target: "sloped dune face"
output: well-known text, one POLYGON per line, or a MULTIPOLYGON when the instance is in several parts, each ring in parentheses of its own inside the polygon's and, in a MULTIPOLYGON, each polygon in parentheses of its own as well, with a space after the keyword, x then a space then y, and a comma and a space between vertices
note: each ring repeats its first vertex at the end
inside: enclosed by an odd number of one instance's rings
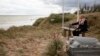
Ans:
POLYGON ((2 35, 0 32, 0 44, 1 42, 0 46, 0 50, 3 50, 1 51, 0 52, 1 54, 0 55, 5 56, 3 55, 8 56, 41 56, 43 52, 44 52, 47 45, 50 39, 51 38, 47 38, 49 37, 49 33, 47 34, 46 35, 47 31, 45 34, 45 29, 44 31, 40 30, 33 30, 35 31, 30 30, 25 32, 22 31, 12 32, 13 35, 9 36, 5 35, 4 36, 2 32, 2 35), (13 37, 15 38, 10 38, 13 37))
POLYGON ((34 56, 41 56, 42 55, 42 53, 45 50, 46 43, 45 42, 48 42, 44 40, 44 41, 40 41, 39 39, 35 39, 33 40, 28 38, 28 39, 27 38, 25 39, 8 40, 8 42, 7 43, 8 45, 6 46, 8 50, 8 52, 6 53, 7 56, 16 56, 17 55, 17 56, 24 55, 24 56, 33 56, 34 55, 34 56), (26 39, 27 39, 27 40, 26 39), (31 40, 31 41, 30 41, 31 40))
POLYGON ((54 34, 51 32, 55 32, 53 28, 53 30, 48 29, 50 30, 46 29, 45 30, 43 29, 36 29, 28 27, 27 28, 23 28, 19 29, 20 28, 16 29, 18 28, 14 29, 11 30, 10 28, 8 31, 3 31, 1 32, 0 30, 0 44, 1 42, 0 46, 0 50, 3 50, 1 51, 0 51, 1 55, 4 56, 4 55, 7 56, 42 56, 45 51, 48 51, 46 49, 48 44, 51 40, 52 38, 53 40, 54 34), (27 29, 28 28, 30 29, 27 29))

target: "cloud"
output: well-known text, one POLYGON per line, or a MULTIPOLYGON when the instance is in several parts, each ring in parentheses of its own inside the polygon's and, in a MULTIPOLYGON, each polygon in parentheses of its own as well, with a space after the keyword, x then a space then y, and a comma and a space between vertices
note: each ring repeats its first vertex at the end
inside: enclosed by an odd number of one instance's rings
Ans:
MULTIPOLYGON (((47 0, 44 2, 50 4, 55 4, 61 6, 62 8, 63 2, 64 1, 65 7, 68 7, 66 8, 67 10, 70 6, 70 8, 74 7, 78 7, 77 6, 78 1, 77 3, 78 0, 47 0)), ((100 4, 100 0, 90 0, 92 1, 88 0, 80 0, 80 4, 82 5, 86 4, 89 5, 93 5, 94 3, 99 4, 100 4)))
POLYGON ((53 12, 56 13, 60 11, 61 9, 58 5, 54 5, 50 4, 48 5, 43 2, 45 1, 39 0, 0 0, 0 15, 37 15, 35 16, 40 15, 40 16, 43 15, 47 15, 53 12))
MULTIPOLYGON (((45 16, 50 14, 51 13, 57 13, 61 12, 62 6, 62 2, 63 0, 0 0, 0 15, 33 15, 37 16, 38 14, 38 16, 45 15, 45 16)), ((64 0, 64 2, 66 11, 69 11, 77 8, 77 0, 64 0)), ((100 4, 100 0, 90 0, 92 1, 88 0, 80 0, 81 5, 85 4, 85 3, 90 5, 94 4, 94 1, 98 1, 96 3, 100 4)))

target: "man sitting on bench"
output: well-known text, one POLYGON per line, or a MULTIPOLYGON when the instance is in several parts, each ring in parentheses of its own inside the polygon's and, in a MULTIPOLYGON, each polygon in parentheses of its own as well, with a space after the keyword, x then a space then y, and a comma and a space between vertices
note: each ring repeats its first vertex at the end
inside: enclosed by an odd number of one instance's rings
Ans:
POLYGON ((88 29, 87 19, 83 16, 81 16, 79 20, 77 21, 79 22, 72 23, 71 26, 76 26, 75 30, 73 32, 73 36, 79 36, 81 33, 83 37, 85 36, 85 32, 88 31, 87 27, 88 29))

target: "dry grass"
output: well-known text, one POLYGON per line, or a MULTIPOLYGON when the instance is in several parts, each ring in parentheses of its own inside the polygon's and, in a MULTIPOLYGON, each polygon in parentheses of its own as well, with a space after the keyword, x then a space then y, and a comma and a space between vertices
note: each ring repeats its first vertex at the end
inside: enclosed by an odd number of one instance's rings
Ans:
POLYGON ((43 56, 64 56, 65 55, 64 46, 64 40, 63 42, 64 38, 60 38, 62 37, 61 34, 55 33, 52 35, 53 38, 49 43, 47 47, 46 52, 44 52, 43 56))
MULTIPOLYGON (((0 56, 43 56, 42 54, 46 52, 46 51, 50 48, 46 49, 49 43, 52 42, 51 44, 53 44, 59 42, 59 44, 55 45, 53 45, 53 47, 57 46, 59 47, 58 45, 61 43, 58 41, 55 42, 55 40, 53 40, 55 36, 58 37, 58 40, 61 36, 61 31, 62 33, 61 28, 61 24, 59 23, 55 24, 51 24, 47 23, 49 24, 42 24, 42 26, 40 26, 37 28, 36 28, 32 26, 26 26, 16 27, 12 27, 6 31, 1 29, 0 32, 0 56), (56 33, 60 36, 58 36, 54 33, 56 33)), ((89 22, 90 26, 91 24, 89 32, 88 33, 89 36, 93 36, 98 37, 99 40, 100 38, 100 23, 99 25, 100 21, 99 23, 100 20, 100 16, 98 16, 99 13, 96 14, 95 12, 95 15, 93 14, 92 13, 93 17, 89 16, 91 15, 85 15, 89 17, 90 24, 89 22), (97 19, 93 19, 94 16, 97 17, 97 19)), ((64 40, 63 38, 59 40, 64 40)), ((61 50, 60 48, 58 51, 61 50)), ((63 45, 59 46, 62 48, 61 46, 63 45)), ((63 54, 62 52, 61 56, 63 54)))
POLYGON ((39 28, 35 28, 31 26, 24 26, 20 27, 12 27, 6 31, 4 30, 0 30, 0 43, 2 43, 2 45, 0 45, 0 52, 1 50, 0 54, 1 53, 3 54, 1 55, 0 56, 42 56, 42 55, 45 51, 47 49, 45 49, 50 41, 54 38, 53 37, 54 33, 61 27, 57 28, 52 29, 54 28, 45 29, 43 28, 44 29, 39 28))

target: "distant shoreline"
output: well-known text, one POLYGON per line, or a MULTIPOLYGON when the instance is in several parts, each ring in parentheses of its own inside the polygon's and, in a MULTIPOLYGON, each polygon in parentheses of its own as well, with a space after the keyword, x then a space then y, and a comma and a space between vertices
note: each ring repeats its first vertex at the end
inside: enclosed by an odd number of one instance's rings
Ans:
POLYGON ((40 17, 29 15, 0 15, 0 29, 2 29, 6 30, 13 26, 18 26, 16 27, 27 25, 33 25, 38 18, 40 18, 40 17))

